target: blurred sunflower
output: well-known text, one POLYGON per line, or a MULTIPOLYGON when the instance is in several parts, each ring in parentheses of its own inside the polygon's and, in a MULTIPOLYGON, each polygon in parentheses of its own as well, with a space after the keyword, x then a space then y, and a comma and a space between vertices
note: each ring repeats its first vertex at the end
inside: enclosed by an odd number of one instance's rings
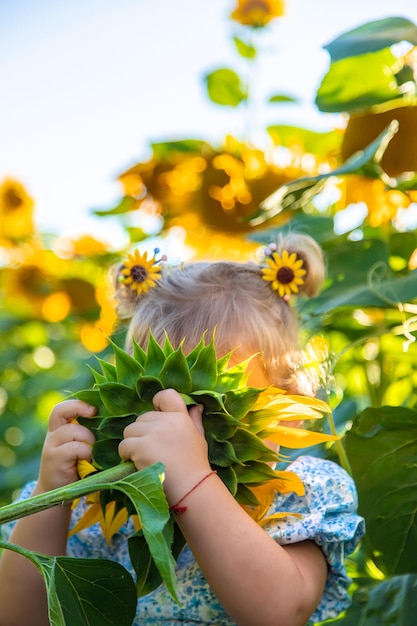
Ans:
POLYGON ((303 276, 307 273, 303 266, 303 261, 297 257, 296 252, 289 255, 287 250, 283 250, 281 255, 275 252, 272 253, 272 258, 266 258, 267 268, 262 268, 262 278, 267 282, 271 282, 271 286, 274 291, 277 291, 280 297, 289 296, 293 293, 298 293, 300 285, 304 284, 303 276))
POLYGON ((0 185, 0 241, 5 245, 30 237, 34 234, 34 225, 33 214, 34 202, 27 193, 24 187, 18 181, 11 179, 5 179, 2 185, 0 185))
POLYGON ((285 3, 281 0, 238 0, 237 5, 230 15, 231 19, 243 25, 258 28, 264 27, 274 19, 284 15, 285 3))
POLYGON ((346 177, 340 182, 338 186, 341 192, 341 196, 336 205, 336 210, 343 209, 348 205, 362 202, 366 204, 368 214, 365 221, 372 227, 377 227, 388 223, 395 218, 399 210, 407 207, 413 202, 417 201, 417 192, 412 190, 405 193, 394 189, 388 190, 382 180, 368 178, 361 176, 351 175, 346 177))

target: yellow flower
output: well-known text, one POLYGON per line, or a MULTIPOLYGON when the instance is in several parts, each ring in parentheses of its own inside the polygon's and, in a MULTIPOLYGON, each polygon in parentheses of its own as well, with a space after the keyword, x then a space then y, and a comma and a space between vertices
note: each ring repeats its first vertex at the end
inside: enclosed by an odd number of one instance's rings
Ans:
POLYGON ((246 26, 250 26, 255 28, 264 27, 272 20, 277 17, 284 15, 284 2, 281 0, 238 0, 237 6, 231 14, 230 17, 235 21, 246 26))
POLYGON ((303 261, 297 257, 296 253, 289 254, 285 249, 280 256, 277 252, 272 253, 272 259, 268 258, 266 260, 268 267, 262 269, 262 274, 263 280, 270 282, 273 290, 278 292, 281 297, 288 296, 299 291, 299 286, 304 284, 303 276, 307 273, 303 266, 303 261))
POLYGON ((157 281, 160 277, 161 266, 156 264, 156 260, 154 256, 148 260, 146 251, 143 255, 137 250, 132 254, 128 254, 128 259, 124 264, 124 269, 122 270, 120 279, 122 283, 128 286, 139 295, 147 292, 150 288, 155 287, 157 281))
MULTIPOLYGON (((260 525, 263 526, 270 521, 287 517, 292 514, 285 512, 275 513, 269 516, 267 514, 277 493, 286 493, 293 492, 300 496, 305 495, 305 488, 300 478, 295 473, 287 471, 276 471, 277 478, 268 481, 255 487, 250 487, 250 489, 260 503, 256 506, 242 505, 244 509, 249 515, 253 519, 260 525)), ((298 514, 295 514, 296 517, 302 517, 298 514)))

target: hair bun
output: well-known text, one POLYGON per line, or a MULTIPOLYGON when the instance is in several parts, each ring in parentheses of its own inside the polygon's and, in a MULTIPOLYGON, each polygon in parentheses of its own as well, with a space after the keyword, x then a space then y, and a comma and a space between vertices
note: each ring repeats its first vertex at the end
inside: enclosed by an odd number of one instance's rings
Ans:
POLYGON ((290 254, 295 253, 299 259, 303 260, 303 267, 306 271, 302 284, 299 288, 299 295, 304 295, 308 297, 312 297, 320 292, 323 286, 325 278, 325 262, 322 250, 318 244, 311 236, 300 233, 290 233, 280 237, 277 243, 277 250, 280 255, 285 250, 290 254))

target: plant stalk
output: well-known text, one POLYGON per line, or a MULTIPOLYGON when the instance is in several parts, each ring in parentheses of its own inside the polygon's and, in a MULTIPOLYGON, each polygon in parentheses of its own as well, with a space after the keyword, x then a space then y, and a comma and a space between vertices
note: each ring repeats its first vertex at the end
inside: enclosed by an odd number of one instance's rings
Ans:
POLYGON ((39 495, 33 496, 25 500, 9 504, 0 508, 0 524, 24 517, 73 500, 98 490, 112 487, 115 482, 124 478, 136 472, 136 468, 133 462, 124 462, 116 466, 93 474, 83 479, 69 485, 64 486, 39 495))

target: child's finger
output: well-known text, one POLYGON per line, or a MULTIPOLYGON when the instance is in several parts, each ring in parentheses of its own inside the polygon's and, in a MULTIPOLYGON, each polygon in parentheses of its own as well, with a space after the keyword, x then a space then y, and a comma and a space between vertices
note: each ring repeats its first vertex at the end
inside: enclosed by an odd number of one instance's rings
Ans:
POLYGON ((82 425, 75 423, 68 423, 52 431, 51 430, 47 440, 55 447, 61 446, 67 442, 84 442, 91 446, 95 443, 95 437, 91 431, 82 425))
POLYGON ((187 408, 184 402, 179 393, 172 389, 167 389, 158 392, 154 397, 153 402, 154 406, 157 411, 167 412, 171 412, 188 413, 187 408))
POLYGON ((189 411, 189 414, 194 424, 199 432, 204 436, 204 429, 202 421, 202 419, 204 407, 202 404, 198 404, 198 405, 191 407, 189 411))
POLYGON ((79 400, 74 399, 72 400, 67 400, 55 405, 50 415, 48 427, 50 431, 56 430, 56 429, 65 424, 69 423, 78 416, 88 417, 93 416, 96 412, 96 408, 79 400))

